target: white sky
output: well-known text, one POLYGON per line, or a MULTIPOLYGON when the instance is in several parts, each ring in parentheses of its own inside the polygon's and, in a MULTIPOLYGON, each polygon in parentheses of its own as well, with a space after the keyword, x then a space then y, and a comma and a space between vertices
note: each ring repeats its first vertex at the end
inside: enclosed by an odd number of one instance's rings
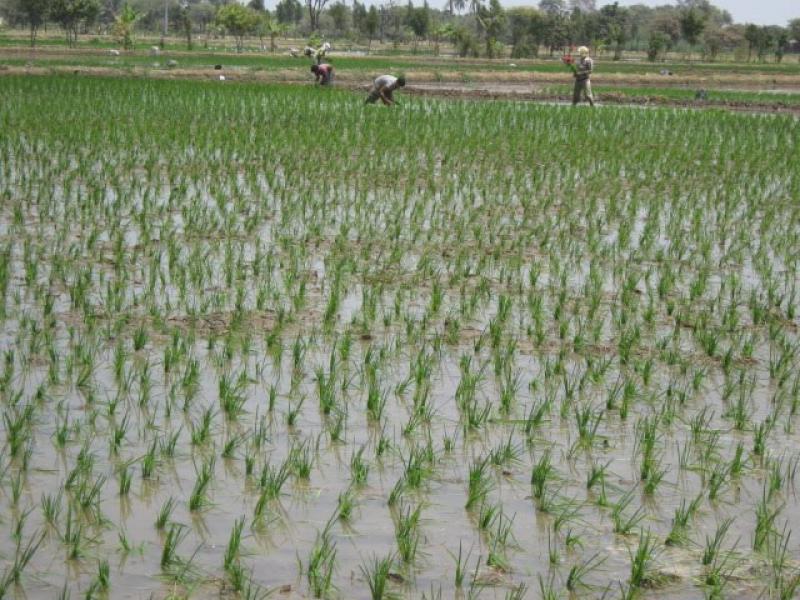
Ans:
MULTIPOLYGON (((728 11, 736 23, 754 23, 764 25, 786 25, 788 21, 794 18, 800 18, 800 0, 712 0, 712 4, 728 11)), ((665 0, 620 0, 620 5, 644 4, 650 6, 655 6, 673 3, 665 0)), ((598 6, 609 3, 603 0, 597 2, 598 6)))

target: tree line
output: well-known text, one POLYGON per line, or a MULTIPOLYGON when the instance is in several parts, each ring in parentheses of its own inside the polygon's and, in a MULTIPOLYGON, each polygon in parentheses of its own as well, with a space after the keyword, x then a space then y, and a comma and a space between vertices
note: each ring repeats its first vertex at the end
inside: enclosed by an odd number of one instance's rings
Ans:
POLYGON ((787 52, 800 50, 800 17, 784 25, 735 24, 729 13, 706 0, 679 0, 675 5, 622 7, 616 2, 598 7, 595 0, 540 0, 537 6, 503 7, 498 0, 447 0, 437 9, 424 0, 422 5, 391 0, 369 6, 357 0, 280 0, 272 11, 266 9, 262 0, 251 0, 246 6, 234 1, 207 0, 0 0, 0 13, 10 25, 29 29, 31 45, 35 44, 39 29, 49 22, 62 27, 69 45, 74 45, 80 32, 100 32, 113 34, 124 48, 133 48, 136 31, 186 36, 187 47, 192 48, 194 34, 227 35, 234 39, 238 50, 242 51, 246 37, 257 36, 263 49, 276 50, 276 37, 283 35, 331 39, 353 44, 366 43, 369 49, 374 41, 411 44, 414 52, 422 45, 437 55, 443 42, 451 43, 460 56, 529 58, 581 44, 591 45, 596 51, 620 60, 626 50, 644 51, 653 62, 664 58, 668 52, 700 52, 706 60, 715 60, 722 52, 735 52, 740 59, 781 61, 787 52))

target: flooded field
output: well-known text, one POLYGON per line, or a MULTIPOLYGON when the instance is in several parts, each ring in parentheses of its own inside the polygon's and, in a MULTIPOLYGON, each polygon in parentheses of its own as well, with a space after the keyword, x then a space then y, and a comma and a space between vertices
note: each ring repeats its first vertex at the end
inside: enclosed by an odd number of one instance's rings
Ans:
POLYGON ((16 598, 638 598, 794 598, 800 589, 800 505, 797 495, 800 427, 800 275, 800 121, 784 116, 672 110, 588 109, 509 102, 461 102, 402 97, 396 109, 362 105, 363 97, 344 91, 208 82, 10 76, 0 78, 0 436, 0 596, 16 598))

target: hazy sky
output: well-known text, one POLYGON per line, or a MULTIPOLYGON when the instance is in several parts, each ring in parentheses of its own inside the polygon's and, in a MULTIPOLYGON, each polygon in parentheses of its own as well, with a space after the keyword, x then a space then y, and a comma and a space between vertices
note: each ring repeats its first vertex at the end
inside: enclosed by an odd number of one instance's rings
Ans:
MULTIPOLYGON (((735 22, 740 23, 747 22, 761 24, 785 25, 791 19, 800 17, 800 0, 712 0, 713 4, 728 11, 733 17, 735 22)), ((668 1, 660 0, 620 0, 620 5, 644 4, 654 6, 673 3, 668 1)), ((604 0, 597 1, 598 6, 611 3, 604 0)))

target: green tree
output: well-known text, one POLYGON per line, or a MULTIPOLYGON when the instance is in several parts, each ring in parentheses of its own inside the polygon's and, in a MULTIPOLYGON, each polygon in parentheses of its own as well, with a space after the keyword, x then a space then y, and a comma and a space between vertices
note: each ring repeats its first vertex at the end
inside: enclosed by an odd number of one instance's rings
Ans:
POLYGON ((193 28, 190 9, 188 4, 182 4, 178 13, 178 16, 180 27, 183 32, 186 39, 187 50, 191 51, 193 47, 192 36, 192 26, 193 28))
POLYGON ((680 18, 680 25, 682 34, 684 38, 690 46, 695 46, 698 42, 700 36, 705 28, 706 24, 705 18, 701 12, 693 7, 683 12, 680 18))
POLYGON ((128 3, 125 3, 116 18, 112 28, 112 33, 116 40, 127 50, 132 50, 134 47, 134 27, 140 16, 128 3))
POLYGON ((437 27, 432 31, 432 35, 434 43, 434 55, 439 57, 440 51, 440 42, 443 40, 452 40, 455 32, 454 27, 448 23, 447 24, 441 25, 437 27))
POLYGON ((752 24, 748 24, 745 28, 744 36, 748 46, 748 61, 750 60, 754 51, 761 62, 765 57, 774 43, 773 31, 768 27, 762 27, 752 24))
POLYGON ((370 8, 364 21, 363 32, 368 36, 368 51, 371 51, 371 43, 379 29, 380 19, 378 11, 376 7, 373 4, 370 8))
POLYGON ((781 63, 785 53, 789 45, 789 30, 778 26, 772 28, 774 43, 775 46, 774 51, 776 62, 781 63))
POLYGON ((540 43, 542 39, 543 27, 545 19, 541 12, 532 7, 514 7, 507 10, 508 23, 512 47, 511 54, 512 58, 527 58, 537 56, 540 43))
POLYGON ((540 0, 539 5, 539 9, 544 12, 551 15, 560 14, 564 14, 567 10, 566 3, 562 0, 540 0))
POLYGON ((331 17, 333 21, 336 34, 341 36, 346 34, 349 28, 348 23, 350 15, 350 10, 344 3, 337 1, 328 8, 328 13, 331 17))
POLYGON ((8 6, 9 11, 19 17, 26 22, 29 28, 30 47, 35 47, 38 31, 45 22, 50 10, 51 0, 13 0, 8 6))
POLYGON ((793 39, 796 44, 800 45, 800 18, 796 18, 789 21, 788 26, 789 35, 791 39, 793 39))
POLYGON ((277 18, 273 18, 268 13, 263 16, 260 24, 259 25, 259 34, 269 37, 270 43, 270 52, 275 53, 277 49, 276 38, 286 32, 287 25, 284 24, 277 21, 277 18))
POLYGON ((367 10, 365 4, 358 2, 358 0, 354 0, 352 8, 352 27, 358 32, 363 32, 364 28, 364 21, 367 16, 367 10))
POLYGON ((328 1, 329 0, 306 0, 306 7, 308 11, 310 28, 312 32, 319 30, 319 19, 322 12, 328 1))
POLYGON ((244 37, 254 31, 258 25, 260 18, 259 14, 252 9, 237 3, 232 3, 220 7, 217 12, 216 18, 216 22, 219 26, 223 27, 228 34, 234 37, 236 45, 237 52, 241 52, 243 48, 244 37))
POLYGON ((458 26, 453 35, 453 39, 457 52, 461 58, 469 56, 476 57, 479 55, 478 48, 478 41, 472 32, 463 26, 458 26))
POLYGON ((681 37, 681 25, 680 16, 677 11, 666 11, 655 14, 651 22, 651 32, 657 32, 665 35, 666 46, 665 51, 669 51, 677 44, 681 37))
POLYGON ((50 16, 63 27, 67 36, 67 42, 70 47, 74 46, 77 41, 78 32, 81 24, 89 24, 96 18, 100 11, 100 5, 98 0, 53 0, 50 9, 50 16))
POLYGON ((302 20, 303 10, 302 4, 297 0, 282 0, 276 5, 275 14, 278 22, 287 25, 297 25, 302 20))
POLYGON ((430 11, 426 2, 422 7, 411 7, 406 18, 406 23, 415 35, 414 44, 414 50, 416 52, 417 42, 425 38, 429 32, 430 24, 430 11))
POLYGON ((490 0, 488 8, 482 5, 478 7, 477 19, 484 36, 485 46, 485 53, 488 58, 494 58, 499 37, 504 32, 506 24, 506 14, 499 1, 500 0, 490 0))
POLYGON ((654 62, 667 50, 670 44, 670 39, 668 35, 662 31, 656 30, 651 30, 649 39, 647 55, 649 61, 654 62))
POLYGON ((613 60, 621 60, 624 47, 629 37, 630 28, 629 13, 628 9, 619 6, 618 1, 613 4, 607 5, 602 7, 599 14, 601 21, 601 30, 606 43, 614 47, 614 53, 613 60))

